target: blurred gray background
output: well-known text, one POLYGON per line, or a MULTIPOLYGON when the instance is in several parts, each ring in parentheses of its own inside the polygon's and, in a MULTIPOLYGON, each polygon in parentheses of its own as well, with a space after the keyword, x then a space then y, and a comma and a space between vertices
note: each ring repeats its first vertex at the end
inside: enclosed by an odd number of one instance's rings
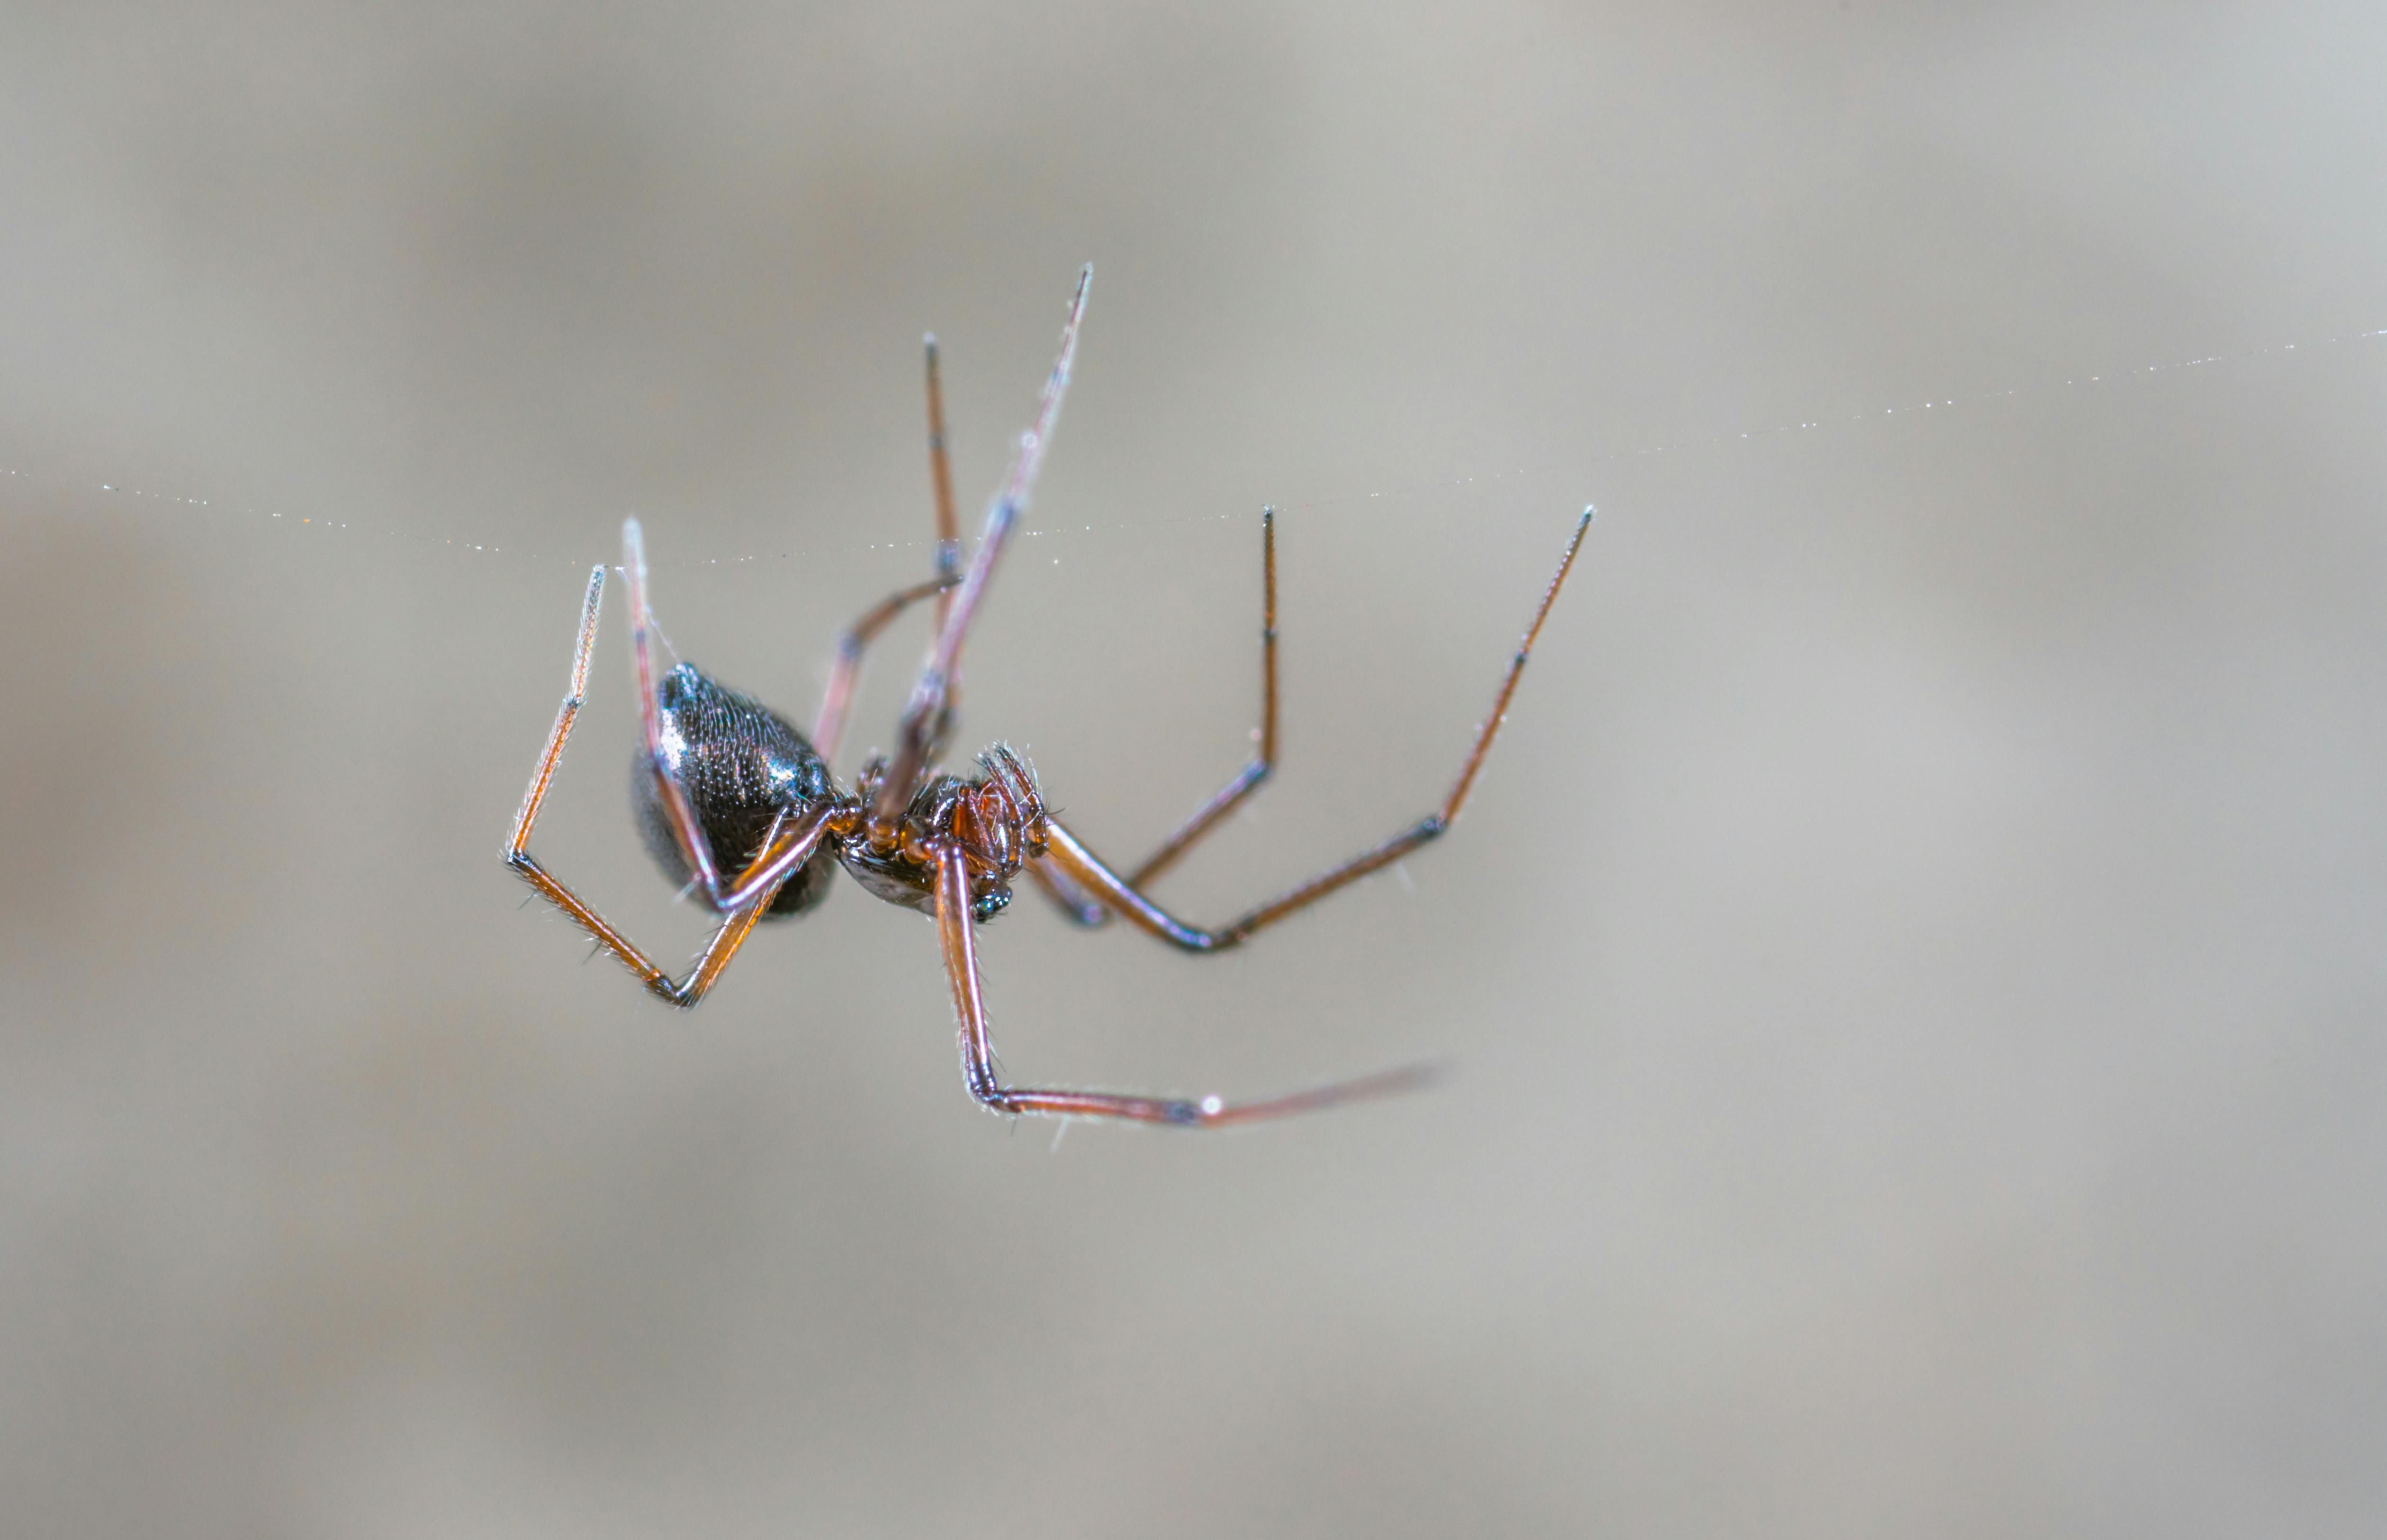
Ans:
MULTIPOLYGON (((2387 1048, 2381 1039, 2387 605, 2387 20, 2374 6, 1897 6, 1850 1, 1686 7, 489 6, 11 6, 0 19, 0 603, 9 726, 0 755, 0 1527, 25 1536, 2365 1534, 2387 1513, 2387 1048), (1240 765, 1257 712, 1257 507, 1281 506, 1285 759, 1265 797, 1164 890, 1215 917, 1394 830, 1440 796, 1579 507, 1602 514, 1457 836, 1236 955, 1202 963, 1021 904, 982 934, 999 1042, 1015 1075, 1058 1084, 1249 1094, 1443 1054, 1458 1074, 1435 1093, 1222 1137, 1000 1122, 964 1096, 932 928, 845 887, 806 924, 767 931, 693 1016, 665 1012, 502 870, 497 850, 560 693, 585 570, 645 519, 662 621, 686 656, 807 721, 840 625, 928 566, 918 335, 943 337, 965 516, 976 524, 1086 259, 1098 267, 1079 374, 1037 507, 974 643, 963 738, 1020 743, 1086 838, 1129 858, 1240 765)), ((617 590, 590 706, 535 848, 661 956, 689 954, 705 928, 645 864, 624 811, 632 710, 617 590)), ((879 655, 851 748, 886 741, 921 630, 879 655)))

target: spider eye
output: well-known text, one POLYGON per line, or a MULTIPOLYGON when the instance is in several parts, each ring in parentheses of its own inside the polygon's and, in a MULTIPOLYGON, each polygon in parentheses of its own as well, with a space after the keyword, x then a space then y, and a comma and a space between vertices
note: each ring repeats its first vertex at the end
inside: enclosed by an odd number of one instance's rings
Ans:
POLYGON ((977 897, 972 903, 973 920, 982 923, 1006 908, 1011 902, 1012 894, 1006 888, 997 888, 977 897))

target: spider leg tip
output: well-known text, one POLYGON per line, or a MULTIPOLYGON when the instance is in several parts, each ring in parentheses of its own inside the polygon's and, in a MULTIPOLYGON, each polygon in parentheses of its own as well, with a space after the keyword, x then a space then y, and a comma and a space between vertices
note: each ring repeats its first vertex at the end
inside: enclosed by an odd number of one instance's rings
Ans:
POLYGON ((1439 1089, 1456 1077, 1456 1060, 1446 1056, 1420 1061, 1382 1072, 1355 1082, 1352 1089, 1357 1095, 1369 1098, 1408 1094, 1439 1089))

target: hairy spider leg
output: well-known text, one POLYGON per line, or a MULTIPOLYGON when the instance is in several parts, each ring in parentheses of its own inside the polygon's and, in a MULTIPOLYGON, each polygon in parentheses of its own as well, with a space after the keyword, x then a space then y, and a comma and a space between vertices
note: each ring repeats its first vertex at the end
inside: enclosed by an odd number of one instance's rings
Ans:
POLYGON ((948 846, 938 852, 936 911, 942 950, 958 1015, 963 1073, 971 1096, 996 1112, 1067 1117, 1102 1117, 1191 1128, 1218 1128, 1297 1115, 1352 1101, 1421 1089, 1437 1077, 1436 1066, 1418 1065, 1255 1102, 1231 1104, 1216 1096, 1189 1099, 1005 1086, 996 1067, 975 951, 966 858, 958 848, 948 846))
MULTIPOLYGON (((1179 920, 1142 893, 1139 877, 1118 875, 1057 821, 1046 818, 1047 861, 1080 891, 1109 907, 1140 929, 1189 952, 1210 953, 1235 947, 1255 933, 1446 833, 1460 811, 1504 718, 1536 638, 1572 565, 1595 511, 1586 508, 1509 665, 1490 713, 1441 808, 1394 838, 1302 884, 1220 928, 1203 928, 1179 920)), ((1234 782, 1211 806, 1231 807, 1240 792, 1234 782)), ((1269 668, 1267 719, 1274 721, 1274 671, 1269 668)), ((1188 841, 1180 839, 1162 849, 1171 859, 1188 841)), ((1216 818, 1207 808, 1194 822, 1216 818)))
POLYGON ((605 567, 593 568, 584 603, 568 689, 533 774, 503 856, 508 865, 636 974, 651 992, 676 1007, 691 1007, 702 998, 747 940, 783 881, 808 859, 826 829, 819 816, 803 819, 802 828, 776 826, 742 886, 755 890, 756 900, 728 915, 716 929, 686 980, 676 982, 562 882, 549 875, 527 851, 530 835, 585 698, 601 609, 605 567))
POLYGON ((870 811, 875 829, 889 830, 909 802, 921 774, 934 764, 950 721, 949 693, 969 627, 996 562, 1030 496, 1067 391, 1092 271, 1091 263, 1082 270, 1067 314, 1056 360, 1041 395, 1038 414, 1020 439, 1009 473, 990 508, 976 551, 915 686, 901 724, 896 753, 870 811))

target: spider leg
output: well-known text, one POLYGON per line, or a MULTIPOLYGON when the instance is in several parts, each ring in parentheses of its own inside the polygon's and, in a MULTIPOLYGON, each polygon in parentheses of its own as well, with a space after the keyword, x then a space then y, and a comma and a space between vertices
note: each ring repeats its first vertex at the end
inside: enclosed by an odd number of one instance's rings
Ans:
POLYGON ((1107 924, 1113 912, 1058 867, 1049 856, 1030 858, 1023 867, 1042 893, 1073 923, 1091 929, 1107 924))
POLYGON ((599 627, 606 568, 600 563, 593 567, 585 596, 567 691, 520 807, 508 847, 509 858, 524 850, 578 712, 585 701, 589 668, 599 627))
POLYGON ((777 828, 749 875, 764 881, 757 900, 730 914, 716 930, 686 981, 676 982, 634 944, 539 865, 526 845, 585 697, 600 614, 605 568, 600 563, 591 573, 575 650, 569 688, 536 766, 503 856, 507 865, 638 977, 650 991, 676 1006, 688 1007, 701 999, 745 942, 780 885, 808 857, 824 831, 819 819, 805 820, 802 829, 777 828))
MULTIPOLYGON (((1156 878, 1224 819, 1272 774, 1277 754, 1278 701, 1275 557, 1272 508, 1262 509, 1263 540, 1262 714, 1254 758, 1161 845, 1126 876, 1127 885, 1139 890, 1156 878)), ((1111 911, 1076 884, 1047 858, 1029 865, 1030 877, 1073 923, 1094 928, 1109 921, 1111 911)))
MULTIPOLYGON (((959 582, 962 569, 960 536, 947 447, 938 345, 933 333, 924 336, 928 452, 935 500, 937 540, 934 568, 941 588, 959 582)), ((936 628, 941 633, 951 608, 950 594, 941 598, 935 614, 936 628)))
MULTIPOLYGON (((934 567, 940 591, 933 617, 933 634, 941 637, 951 614, 954 593, 962 577, 962 554, 944 420, 939 350, 934 334, 924 335, 927 428, 937 529, 934 567)), ((959 707, 959 663, 946 681, 939 715, 928 733, 931 744, 944 743, 959 707)))
MULTIPOLYGON (((647 572, 641 527, 633 517, 624 524, 625 570, 632 615, 632 652, 640 704, 641 728, 650 767, 675 838, 690 869, 692 881, 717 913, 728 914, 752 903, 807 860, 825 829, 818 817, 803 819, 800 825, 776 826, 764 848, 733 884, 726 884, 708 840, 676 779, 663 769, 660 708, 652 663, 653 617, 647 596, 647 572)), ((593 620, 585 637, 593 646, 593 620)), ((585 659, 578 667, 585 687, 585 659)))
POLYGON ((1130 885, 1140 888, 1156 877, 1231 813, 1272 773, 1277 751, 1278 685, 1276 612, 1276 574, 1273 508, 1263 508, 1263 612, 1262 645, 1263 704, 1254 759, 1128 876, 1130 885))
POLYGON ((536 890, 588 932, 598 945, 622 962, 655 996, 678 1008, 691 1008, 704 997, 750 937, 768 906, 767 899, 727 916, 715 930, 686 979, 676 981, 524 851, 509 852, 508 864, 536 890))
MULTIPOLYGON (((864 652, 872 638, 911 603, 932 593, 939 596, 934 625, 941 634, 951 607, 952 591, 961 581, 960 544, 945 434, 937 343, 933 333, 925 337, 928 436, 936 519, 935 579, 897 592, 861 617, 841 636, 837 657, 813 734, 813 745, 825 761, 834 761, 858 678, 864 652)), ((945 712, 954 710, 959 679, 947 680, 945 712)), ((941 739, 949 724, 940 724, 932 736, 941 739)))
MULTIPOLYGON (((1049 817, 1043 822, 1048 861, 1083 894, 1109 907, 1135 927, 1184 950, 1206 953, 1231 948, 1264 928, 1446 833, 1462 808, 1515 692, 1534 644, 1572 567, 1594 512, 1586 509, 1508 670, 1490 713, 1440 809, 1383 843, 1300 885, 1224 926, 1213 928, 1192 925, 1168 914, 1142 892, 1138 875, 1122 876, 1105 864, 1063 826, 1049 817)), ((1232 782, 1210 806, 1224 812, 1242 793, 1232 782)), ((1189 828, 1218 816, 1206 807, 1189 828)))
POLYGON ((1436 1077, 1433 1066, 1414 1066, 1255 1102, 1229 1103, 1215 1095, 1192 1099, 1017 1087, 1004 1085, 994 1056, 975 951, 966 858, 959 850, 949 848, 939 852, 935 907, 944 958, 959 1017, 963 1073, 971 1095, 996 1112, 1069 1117, 1102 1117, 1181 1127, 1214 1128, 1266 1120, 1320 1109, 1346 1102, 1421 1088, 1436 1077))
POLYGON ((647 591, 647 571, 641 527, 635 517, 624 523, 624 569, 628 589, 633 658, 643 739, 652 775, 674 835, 693 877, 717 908, 723 908, 721 878, 710 845, 677 780, 664 771, 659 703, 652 655, 653 621, 647 591))
POLYGON ((1066 322, 1055 363, 1042 393, 1037 417, 1021 437, 1007 479, 990 507, 978 547, 959 589, 952 596, 939 634, 914 688, 900 727, 897 751, 870 813, 875 824, 889 827, 908 803, 918 777, 941 751, 942 733, 950 722, 949 697, 967 633, 994 566, 1031 494, 1067 387, 1092 272, 1091 264, 1081 271, 1066 322))
POLYGON ((842 634, 812 737, 813 747, 824 761, 833 762, 843 733, 866 649, 876 636, 911 604, 930 595, 947 593, 959 579, 942 575, 930 581, 898 591, 861 616, 842 634))

